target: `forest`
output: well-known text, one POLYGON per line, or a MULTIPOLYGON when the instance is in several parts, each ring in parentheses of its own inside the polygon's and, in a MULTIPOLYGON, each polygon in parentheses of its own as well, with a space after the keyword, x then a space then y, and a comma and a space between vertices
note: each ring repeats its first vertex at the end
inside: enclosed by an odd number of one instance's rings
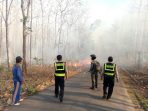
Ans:
MULTIPOLYGON (((13 89, 12 72, 12 68, 15 63, 16 56, 22 56, 23 60, 23 66, 22 66, 25 78, 26 81, 29 87, 27 91, 23 86, 22 91, 24 95, 31 95, 37 92, 42 90, 50 85, 54 83, 53 68, 53 64, 56 60, 56 56, 60 53, 63 57, 64 61, 67 61, 68 67, 70 73, 70 77, 76 74, 83 72, 90 63, 90 54, 96 54, 99 62, 103 65, 107 60, 107 56, 113 56, 115 61, 122 71, 125 71, 129 78, 131 78, 132 84, 137 85, 135 89, 138 96, 139 94, 141 104, 146 108, 148 108, 148 100, 147 102, 148 94, 148 36, 148 0, 128 0, 124 15, 121 16, 113 22, 109 24, 99 18, 98 18, 90 22, 89 5, 89 0, 0 0, 0 106, 7 103, 8 98, 10 98, 13 89), (139 87, 142 90, 138 91, 139 87)), ((108 18, 113 16, 112 14, 106 13, 108 18)), ((101 11, 95 10, 95 14, 96 13, 101 11)))

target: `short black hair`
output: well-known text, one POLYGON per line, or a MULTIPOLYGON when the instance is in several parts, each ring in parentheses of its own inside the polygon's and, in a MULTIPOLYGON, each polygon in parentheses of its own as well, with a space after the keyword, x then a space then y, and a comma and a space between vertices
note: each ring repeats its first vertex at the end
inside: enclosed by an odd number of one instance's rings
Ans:
POLYGON ((57 60, 62 60, 62 55, 57 55, 57 60))
POLYGON ((19 63, 23 60, 21 56, 17 56, 16 59, 16 63, 19 63))
POLYGON ((113 57, 111 56, 109 56, 108 59, 109 62, 112 62, 113 61, 113 57))
POLYGON ((95 60, 96 59, 96 55, 94 54, 89 55, 91 56, 91 60, 95 60))

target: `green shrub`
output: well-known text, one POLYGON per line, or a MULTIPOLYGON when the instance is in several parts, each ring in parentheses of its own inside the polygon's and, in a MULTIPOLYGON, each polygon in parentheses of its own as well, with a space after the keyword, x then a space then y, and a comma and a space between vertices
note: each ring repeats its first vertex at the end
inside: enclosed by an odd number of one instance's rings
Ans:
POLYGON ((148 109, 148 100, 143 100, 143 105, 145 110, 147 111, 148 109))
POLYGON ((26 95, 30 96, 28 95, 32 95, 38 92, 36 90, 34 87, 30 86, 31 87, 28 87, 26 91, 26 95))
POLYGON ((4 67, 2 66, 0 66, 0 72, 4 71, 4 67))

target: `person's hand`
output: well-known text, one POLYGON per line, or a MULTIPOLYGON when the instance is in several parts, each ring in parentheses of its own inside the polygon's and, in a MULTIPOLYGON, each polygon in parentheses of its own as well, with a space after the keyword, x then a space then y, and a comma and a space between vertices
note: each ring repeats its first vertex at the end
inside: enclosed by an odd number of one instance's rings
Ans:
POLYGON ((69 79, 67 78, 69 77, 65 76, 65 80, 69 79))
POLYGON ((101 80, 103 80, 104 74, 100 73, 101 80))
POLYGON ((68 72, 66 72, 65 75, 65 80, 69 79, 68 78, 68 72))
POLYGON ((101 79, 100 77, 101 81, 103 80, 103 76, 101 74, 101 79))
POLYGON ((116 78, 116 81, 119 82, 119 78, 116 78))
POLYGON ((103 80, 103 77, 101 75, 101 80, 103 80))
POLYGON ((25 80, 23 80, 23 85, 24 83, 25 88, 28 88, 28 86, 25 80))

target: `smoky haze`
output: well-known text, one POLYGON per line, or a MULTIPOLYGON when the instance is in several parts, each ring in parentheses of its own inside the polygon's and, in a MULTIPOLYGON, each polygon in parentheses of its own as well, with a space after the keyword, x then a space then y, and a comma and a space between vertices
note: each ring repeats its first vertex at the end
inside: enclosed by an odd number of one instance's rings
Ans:
MULTIPOLYGON (((132 1, 126 1, 116 4, 117 6, 114 5, 114 9, 116 7, 117 11, 113 12, 111 12, 115 10, 110 10, 107 14, 109 15, 102 19, 100 15, 100 18, 94 20, 90 26, 91 36, 94 46, 93 44, 94 52, 92 52, 97 54, 98 58, 101 62, 106 62, 108 57, 109 56, 113 56, 116 63, 126 66, 130 66, 130 65, 138 67, 143 67, 143 64, 147 63, 147 57, 148 53, 147 46, 148 38, 146 37, 147 35, 147 23, 148 21, 147 16, 148 2, 145 0, 134 0, 132 1), (115 17, 111 17, 116 13, 115 17), (119 8, 119 5, 121 5, 121 8, 119 8), (110 19, 114 18, 114 20, 110 19), (125 4, 125 6, 122 5, 125 4)), ((102 10, 101 9, 102 12, 106 12, 106 9, 102 10)), ((96 15, 98 13, 97 12, 101 12, 96 10, 96 15)), ((109 0, 105 0, 106 3, 109 0)), ((115 0, 111 1, 115 3, 115 0)))
MULTIPOLYGON (((30 10, 29 19, 27 22, 27 26, 29 30, 27 37, 27 45, 26 49, 27 53, 27 60, 28 64, 31 58, 32 63, 36 63, 35 62, 34 58, 42 60, 44 64, 48 64, 53 62, 57 54, 62 54, 65 60, 76 60, 89 59, 89 54, 96 54, 98 60, 102 63, 107 61, 107 56, 113 56, 115 61, 123 65, 125 64, 141 66, 148 61, 148 49, 147 51, 148 43, 148 34, 147 30, 148 20, 147 16, 148 10, 148 0, 129 0, 124 8, 124 12, 120 9, 119 5, 125 4, 125 0, 123 3, 123 0, 118 4, 116 0, 111 4, 108 3, 109 0, 101 0, 94 2, 96 6, 105 1, 102 6, 111 7, 104 11, 96 8, 90 13, 90 9, 93 2, 81 0, 32 0, 32 18, 31 15, 31 8, 30 10), (118 13, 113 13, 107 12, 111 8, 117 6, 117 8, 113 8, 115 12, 118 10, 118 13), (97 18, 92 16, 99 14, 97 13, 101 14, 97 18), (32 19, 32 27, 30 24, 32 19), (30 50, 32 51, 30 57, 30 50)), ((13 63, 14 58, 18 55, 22 55, 22 24, 21 5, 19 0, 15 0, 12 4, 9 17, 9 47, 10 51, 9 54, 10 58, 10 62, 13 63)), ((1 19, 1 27, 0 32, 1 36, 0 57, 1 58, 0 62, 2 63, 6 62, 6 51, 5 28, 4 21, 5 20, 1 19)), ((2 17, 6 9, 5 8, 4 2, 0 1, 1 13, 2 17)))

